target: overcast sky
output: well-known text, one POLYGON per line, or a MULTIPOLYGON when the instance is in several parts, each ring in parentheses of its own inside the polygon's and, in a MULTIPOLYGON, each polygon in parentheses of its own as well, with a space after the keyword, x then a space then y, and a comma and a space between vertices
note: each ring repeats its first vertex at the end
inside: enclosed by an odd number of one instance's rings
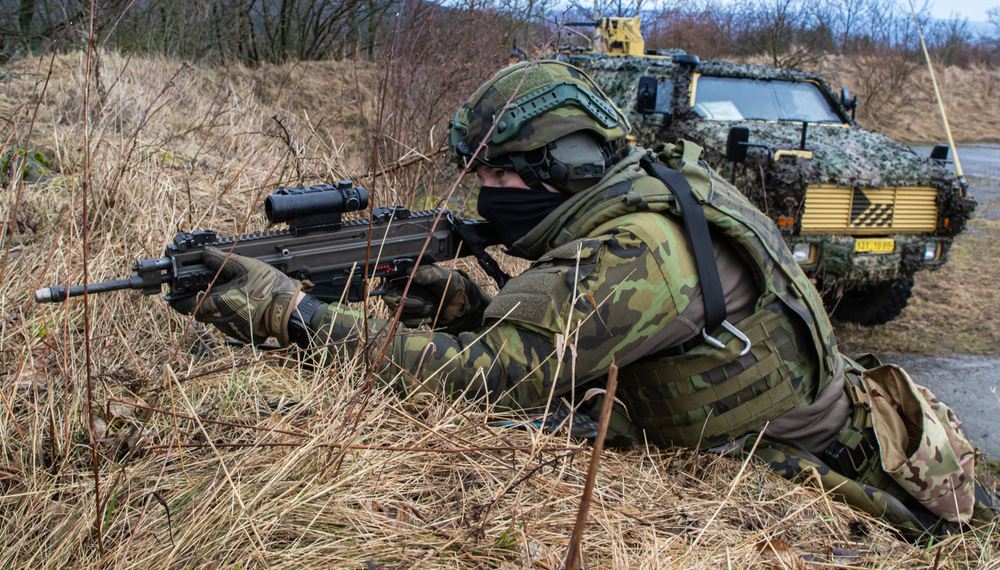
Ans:
MULTIPOLYGON (((989 21, 986 12, 990 7, 1000 6, 1000 0, 933 0, 931 11, 931 17, 945 19, 949 18, 953 15, 958 15, 963 18, 967 18, 971 22, 982 22, 989 21)), ((914 0, 914 5, 919 9, 922 2, 914 0)), ((908 5, 903 1, 904 7, 908 5)))

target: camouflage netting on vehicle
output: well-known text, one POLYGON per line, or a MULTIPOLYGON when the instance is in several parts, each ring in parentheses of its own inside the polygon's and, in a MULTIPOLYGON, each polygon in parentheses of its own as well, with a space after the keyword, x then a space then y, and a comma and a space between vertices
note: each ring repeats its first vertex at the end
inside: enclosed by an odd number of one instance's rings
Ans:
MULTIPOLYGON (((909 186, 926 184, 929 179, 942 181, 944 169, 939 164, 927 162, 903 145, 876 132, 828 125, 808 124, 805 148, 813 152, 813 159, 783 158, 770 165, 775 182, 789 184, 805 182, 810 184, 823 183, 876 188, 890 186, 909 186)), ((766 145, 775 150, 797 150, 800 144, 789 142, 801 139, 802 122, 724 121, 706 120, 684 125, 684 137, 697 139, 720 155, 725 155, 726 140, 730 129, 738 124, 750 127, 750 142, 766 145)), ((747 159, 762 158, 762 153, 754 152, 747 159)))
POLYGON ((814 261, 805 269, 825 291, 864 290, 901 283, 920 270, 942 266, 947 260, 952 237, 962 232, 977 203, 964 195, 959 183, 943 164, 920 157, 904 145, 878 133, 859 128, 820 76, 802 71, 713 60, 694 63, 694 58, 614 56, 593 53, 558 56, 562 60, 584 69, 626 113, 633 127, 630 138, 635 145, 652 148, 661 143, 689 140, 705 149, 704 160, 776 222, 789 245, 807 243, 813 245, 814 261), (857 235, 871 235, 846 226, 839 232, 837 222, 827 220, 828 231, 802 233, 807 189, 818 184, 865 189, 920 187, 936 189, 936 225, 915 233, 886 226, 884 234, 893 238, 894 249, 891 253, 856 251, 857 235), (813 154, 808 158, 792 154, 802 148, 802 121, 748 120, 736 121, 704 118, 693 109, 692 84, 697 78, 713 76, 752 80, 810 82, 823 91, 841 124, 808 123, 804 148, 813 154), (749 143, 767 148, 750 147, 744 162, 733 162, 726 159, 726 144, 731 129, 736 126, 749 128, 749 143), (640 77, 658 77, 655 114, 635 113, 640 77), (938 257, 932 261, 925 260, 926 247, 931 239, 938 245, 938 257), (791 151, 774 158, 778 151, 791 151))
MULTIPOLYGON (((766 178, 763 182, 768 187, 767 206, 773 214, 799 218, 807 186, 813 184, 834 184, 851 187, 875 188, 909 186, 931 186, 939 191, 936 201, 940 217, 950 219, 948 226, 939 228, 934 235, 941 237, 960 234, 975 208, 975 200, 961 195, 960 184, 942 165, 923 159, 907 147, 881 134, 861 129, 811 124, 807 128, 806 150, 813 151, 812 159, 788 156, 772 162, 762 150, 752 149, 745 164, 735 164, 724 160, 726 140, 730 128, 740 123, 725 121, 698 121, 684 124, 683 136, 707 147, 710 164, 739 187, 759 204, 764 201, 761 173, 766 170, 766 178)), ((751 122, 742 124, 749 127, 751 142, 767 145, 775 150, 796 150, 799 145, 787 143, 800 137, 802 127, 800 123, 751 122)), ((666 138, 681 137, 682 131, 672 126, 666 138)))
MULTIPOLYGON (((672 126, 666 133, 667 139, 683 136, 706 147, 711 165, 742 189, 759 204, 764 201, 761 173, 766 170, 765 183, 769 189, 766 206, 772 213, 798 218, 808 184, 835 184, 843 186, 873 188, 908 186, 929 186, 938 189, 937 205, 941 216, 951 218, 948 227, 939 229, 935 235, 950 236, 960 233, 975 207, 975 200, 961 196, 959 183, 940 164, 924 160, 904 145, 875 132, 838 126, 809 124, 807 131, 806 149, 813 152, 811 159, 788 156, 772 162, 764 151, 752 148, 746 163, 734 164, 724 160, 726 140, 730 128, 740 123, 725 121, 699 121, 685 123, 682 130, 672 126)), ((742 124, 750 127, 750 142, 767 145, 775 150, 796 150, 798 146, 787 141, 799 139, 802 128, 800 123, 751 122, 742 124)))
MULTIPOLYGON (((922 158, 905 146, 879 133, 838 125, 808 124, 806 148, 814 153, 811 159, 789 156, 773 162, 762 149, 750 149, 746 163, 735 164, 724 159, 729 130, 737 125, 750 127, 750 142, 767 146, 774 150, 798 150, 802 127, 801 122, 742 121, 705 120, 690 105, 690 73, 676 73, 680 65, 665 57, 611 57, 601 54, 582 54, 560 58, 586 69, 607 94, 623 107, 631 120, 636 144, 650 147, 659 142, 673 142, 681 139, 690 140, 706 149, 706 161, 773 218, 784 216, 799 220, 807 186, 811 184, 832 184, 873 188, 905 186, 930 186, 940 190, 937 201, 940 216, 950 218, 948 226, 934 233, 939 237, 958 235, 975 208, 975 201, 961 196, 959 182, 941 165, 922 158), (673 115, 669 127, 646 123, 643 116, 634 112, 638 82, 643 75, 673 78, 673 115)), ((694 72, 704 75, 817 82, 829 93, 828 85, 818 75, 801 71, 713 60, 699 62, 694 72)), ((793 232, 793 226, 781 227, 786 236, 793 232)), ((655 123, 660 119, 654 116, 649 122, 655 123)))
POLYGON ((639 77, 646 75, 662 76, 672 74, 676 66, 669 57, 640 57, 630 56, 610 57, 603 54, 584 54, 580 55, 561 55, 557 58, 587 71, 608 97, 621 106, 629 116, 634 127, 641 123, 641 116, 632 112, 633 103, 636 99, 637 86, 639 77), (627 105, 622 104, 627 101, 627 105))

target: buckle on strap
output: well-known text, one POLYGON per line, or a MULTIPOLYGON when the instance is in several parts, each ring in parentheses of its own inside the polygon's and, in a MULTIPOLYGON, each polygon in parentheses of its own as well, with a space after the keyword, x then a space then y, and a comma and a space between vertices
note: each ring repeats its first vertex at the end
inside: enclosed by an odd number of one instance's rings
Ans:
POLYGON ((846 388, 846 395, 853 406, 862 406, 869 410, 871 409, 871 404, 870 397, 861 386, 851 383, 846 388))
POLYGON ((829 466, 839 473, 851 479, 855 479, 860 475, 866 473, 871 466, 871 461, 877 460, 878 454, 877 450, 864 435, 862 429, 852 426, 841 431, 834 442, 823 453, 821 457, 829 466))
MULTIPOLYGON (((748 337, 733 325, 726 320, 722 321, 721 326, 727 330, 743 342, 745 346, 738 356, 744 356, 751 350, 752 344, 748 337)), ((703 327, 701 334, 704 340, 711 345, 719 349, 724 349, 726 345, 712 336, 707 334, 706 330, 703 327)))

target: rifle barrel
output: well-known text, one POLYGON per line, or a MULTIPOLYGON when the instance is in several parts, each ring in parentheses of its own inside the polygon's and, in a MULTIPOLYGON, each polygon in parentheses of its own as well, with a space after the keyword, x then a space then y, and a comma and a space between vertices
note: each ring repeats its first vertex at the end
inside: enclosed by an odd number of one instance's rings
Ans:
POLYGON ((34 295, 37 303, 51 303, 60 302, 70 297, 82 296, 86 292, 93 294, 135 288, 133 284, 133 279, 128 278, 85 285, 72 286, 68 290, 62 286, 54 286, 37 290, 34 295))

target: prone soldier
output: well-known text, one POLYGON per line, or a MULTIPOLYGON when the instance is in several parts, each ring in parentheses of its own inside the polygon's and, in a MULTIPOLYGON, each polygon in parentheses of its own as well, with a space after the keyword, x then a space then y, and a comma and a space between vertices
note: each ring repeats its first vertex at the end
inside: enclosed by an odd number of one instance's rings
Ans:
MULTIPOLYGON (((647 151, 628 145, 629 122, 584 72, 562 62, 520 63, 504 69, 470 96, 452 119, 449 143, 452 160, 475 171, 482 183, 478 198, 479 213, 498 229, 508 253, 533 261, 530 268, 509 282, 492 298, 465 273, 431 265, 416 268, 407 298, 398 292, 382 297, 408 327, 434 323, 438 328, 424 335, 396 334, 384 355, 395 364, 412 389, 464 394, 501 408, 531 410, 602 385, 612 363, 620 367, 618 397, 608 434, 610 444, 648 443, 699 447, 725 453, 745 453, 756 443, 755 455, 788 479, 818 473, 824 485, 856 507, 915 532, 944 531, 962 524, 987 524, 997 516, 997 499, 973 479, 974 454, 951 411, 897 368, 841 355, 820 297, 790 255, 773 223, 698 159, 702 149, 684 140, 647 151), (562 350, 571 341, 577 350, 562 350)), ((174 308, 241 340, 321 345, 340 340, 355 348, 363 322, 375 332, 387 324, 348 308, 323 303, 303 290, 303 286, 264 263, 208 249, 204 263, 221 274, 208 292, 174 302, 174 308)))

